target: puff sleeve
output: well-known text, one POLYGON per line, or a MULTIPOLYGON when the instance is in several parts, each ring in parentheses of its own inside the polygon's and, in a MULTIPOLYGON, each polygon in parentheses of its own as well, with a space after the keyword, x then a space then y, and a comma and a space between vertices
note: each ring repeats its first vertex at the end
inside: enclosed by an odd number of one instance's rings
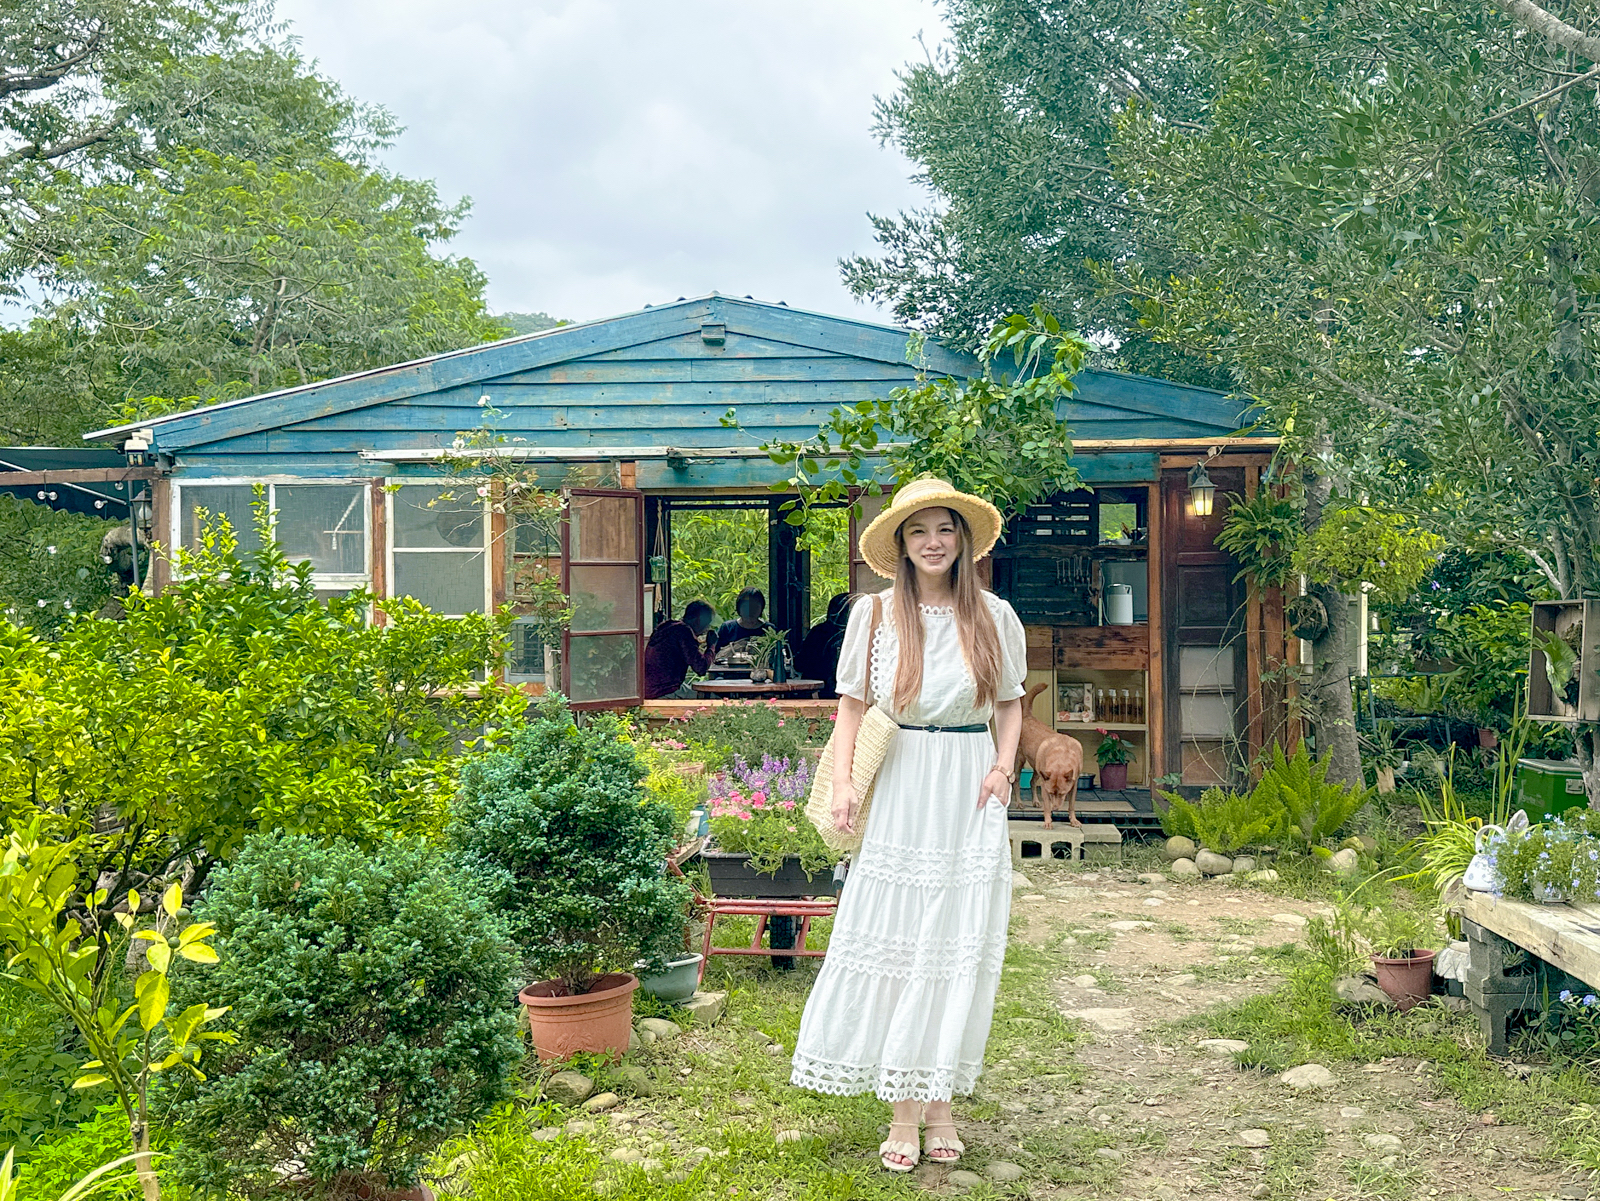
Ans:
POLYGON ((847 696, 869 703, 870 649, 868 645, 872 611, 872 595, 862 595, 853 602, 837 665, 836 690, 839 696, 847 696))
POLYGON ((1022 623, 1009 603, 989 592, 987 596, 999 637, 1001 652, 1001 676, 996 696, 996 703, 1017 699, 1024 695, 1027 669, 1026 636, 1022 623))

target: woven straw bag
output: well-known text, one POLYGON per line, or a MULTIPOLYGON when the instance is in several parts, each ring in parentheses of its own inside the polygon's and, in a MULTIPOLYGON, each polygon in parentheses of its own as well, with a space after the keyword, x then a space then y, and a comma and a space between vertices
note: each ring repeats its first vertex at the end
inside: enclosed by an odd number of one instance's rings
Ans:
MULTIPOLYGON (((899 729, 898 723, 876 704, 866 710, 856 736, 851 773, 858 799, 858 807, 852 818, 852 831, 839 830, 833 822, 833 767, 837 729, 830 738, 819 760, 805 813, 827 846, 836 853, 854 853, 861 845, 878 773, 899 729)), ((867 641, 869 690, 871 649, 881 614, 881 599, 874 594, 872 601, 873 612, 867 641)))

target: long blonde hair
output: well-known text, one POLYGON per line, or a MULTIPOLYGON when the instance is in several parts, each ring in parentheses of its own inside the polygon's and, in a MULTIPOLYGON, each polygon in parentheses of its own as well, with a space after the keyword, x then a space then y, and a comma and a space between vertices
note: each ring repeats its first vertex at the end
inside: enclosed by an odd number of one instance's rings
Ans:
MULTIPOLYGON (((959 549, 950 569, 955 617, 962 655, 976 685, 978 708, 992 703, 997 694, 1001 671, 1001 654, 998 630, 982 594, 972 554, 972 539, 968 523, 959 512, 947 508, 957 529, 959 549)), ((899 555, 894 588, 894 617, 899 650, 893 692, 893 705, 896 711, 904 711, 917 701, 923 682, 924 632, 915 568, 906 551, 902 525, 894 534, 899 555)))

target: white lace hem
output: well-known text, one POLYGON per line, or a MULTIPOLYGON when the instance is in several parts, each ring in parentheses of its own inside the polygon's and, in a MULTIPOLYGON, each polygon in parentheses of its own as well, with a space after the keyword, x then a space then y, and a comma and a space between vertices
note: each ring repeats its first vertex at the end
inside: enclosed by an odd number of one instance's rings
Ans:
POLYGON ((896 939, 879 936, 842 940, 843 945, 830 947, 827 966, 833 972, 846 972, 873 978, 888 978, 907 981, 947 983, 962 979, 976 984, 980 976, 986 975, 997 980, 1003 967, 1005 942, 981 935, 944 939, 896 939))
POLYGON ((854 877, 896 886, 929 887, 966 887, 993 884, 1003 878, 1009 884, 1011 865, 1007 846, 965 846, 953 848, 930 848, 882 842, 865 843, 850 870, 854 877))
POLYGON ((953 1096, 971 1094, 981 1071, 981 1062, 960 1062, 951 1067, 901 1069, 876 1065, 862 1066, 824 1062, 796 1053, 792 1059, 791 1085, 827 1095, 850 1096, 871 1092, 887 1103, 911 1100, 926 1102, 950 1100, 953 1096))

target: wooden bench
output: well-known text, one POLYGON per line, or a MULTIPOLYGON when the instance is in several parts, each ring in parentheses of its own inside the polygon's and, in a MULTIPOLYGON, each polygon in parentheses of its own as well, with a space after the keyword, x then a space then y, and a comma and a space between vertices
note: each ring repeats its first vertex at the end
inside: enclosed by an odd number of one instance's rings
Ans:
POLYGON ((1459 908, 1470 955, 1464 992, 1480 1020, 1492 1054, 1506 1054, 1510 1020, 1526 1013, 1541 1015, 1562 989, 1584 992, 1600 988, 1600 904, 1536 904, 1468 891, 1459 908))

